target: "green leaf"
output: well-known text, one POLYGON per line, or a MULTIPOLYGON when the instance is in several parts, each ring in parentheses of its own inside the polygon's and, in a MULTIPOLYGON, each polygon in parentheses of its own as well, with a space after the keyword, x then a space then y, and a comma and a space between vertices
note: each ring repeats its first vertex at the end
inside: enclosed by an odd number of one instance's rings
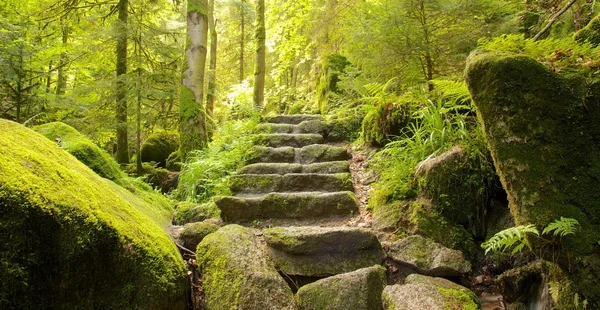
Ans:
POLYGON ((491 251, 499 251, 503 252, 513 246, 515 246, 513 250, 512 249, 512 254, 516 254, 522 250, 526 244, 525 242, 525 238, 527 234, 534 234, 539 236, 539 232, 533 224, 523 225, 509 228, 505 230, 499 232, 487 241, 481 245, 485 250, 486 254, 491 251))
POLYGON ((560 217, 562 218, 560 220, 556 220, 547 226, 542 232, 542 234, 546 234, 553 233, 554 236, 558 236, 563 237, 570 234, 574 234, 577 230, 577 228, 580 224, 576 219, 560 217))

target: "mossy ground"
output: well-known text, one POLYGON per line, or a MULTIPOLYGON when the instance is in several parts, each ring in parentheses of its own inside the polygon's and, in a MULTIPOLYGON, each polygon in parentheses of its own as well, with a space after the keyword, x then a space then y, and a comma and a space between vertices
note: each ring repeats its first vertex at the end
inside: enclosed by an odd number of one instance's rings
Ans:
POLYGON ((185 307, 185 267, 175 246, 163 230, 168 210, 159 210, 121 187, 97 176, 94 172, 58 147, 55 143, 16 123, 0 120, 0 235, 3 239, 0 245, 0 305, 4 308, 44 308, 67 309, 80 308, 117 309, 181 309, 185 307))

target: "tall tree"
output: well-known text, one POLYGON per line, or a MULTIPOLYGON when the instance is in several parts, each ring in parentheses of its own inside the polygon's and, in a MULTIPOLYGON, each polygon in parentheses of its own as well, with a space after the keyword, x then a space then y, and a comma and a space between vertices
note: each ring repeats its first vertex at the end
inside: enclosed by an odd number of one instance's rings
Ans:
POLYGON ((265 0, 257 0, 256 7, 256 27, 255 31, 256 47, 256 60, 254 78, 254 105, 257 110, 261 110, 263 106, 264 102, 265 74, 266 61, 265 48, 266 33, 265 28, 265 0))
POLYGON ((128 116, 127 109, 127 87, 126 83, 127 63, 127 55, 128 33, 127 29, 129 0, 119 0, 118 7, 118 12, 116 58, 116 73, 117 77, 116 90, 116 113, 117 125, 116 136, 117 140, 116 157, 117 161, 122 164, 129 163, 128 141, 127 120, 128 116))
POLYGON ((207 145, 206 116, 203 107, 204 87, 204 77, 207 54, 208 28, 208 5, 207 0, 188 0, 187 13, 187 30, 188 40, 186 52, 186 66, 184 69, 180 100, 180 154, 182 159, 185 160, 189 152, 193 150, 204 149, 207 145))
POLYGON ((66 87, 67 83, 65 68, 68 62, 66 50, 65 50, 68 43, 69 37, 69 22, 66 16, 61 19, 62 44, 63 49, 61 52, 59 64, 58 69, 58 76, 56 90, 56 95, 64 95, 66 91, 66 87))
POLYGON ((206 112, 210 120, 213 115, 214 104, 215 100, 216 84, 216 76, 217 54, 217 37, 216 24, 214 10, 214 0, 209 0, 208 9, 208 25, 210 33, 210 58, 208 76, 207 102, 206 107, 206 112))
POLYGON ((240 5, 241 23, 240 47, 240 65, 239 82, 241 83, 243 82, 245 78, 244 65, 244 59, 245 33, 245 2, 246 1, 242 0, 240 5))

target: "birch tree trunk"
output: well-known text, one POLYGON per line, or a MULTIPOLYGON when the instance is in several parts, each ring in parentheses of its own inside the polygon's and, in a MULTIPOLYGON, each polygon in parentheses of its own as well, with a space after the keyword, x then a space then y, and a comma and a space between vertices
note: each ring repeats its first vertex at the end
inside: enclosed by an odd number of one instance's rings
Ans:
POLYGON ((187 13, 187 30, 188 38, 186 52, 186 62, 184 68, 180 99, 180 153, 182 160, 186 159, 190 151, 206 148, 207 144, 206 117, 203 105, 204 91, 203 87, 207 53, 208 21, 207 11, 208 7, 207 0, 188 0, 187 13))
POLYGON ((210 44, 210 58, 208 76, 207 102, 206 111, 209 119, 211 119, 213 115, 214 104, 215 100, 216 82, 217 49, 217 38, 216 23, 214 17, 214 0, 209 0, 208 21, 208 25, 211 37, 210 44))

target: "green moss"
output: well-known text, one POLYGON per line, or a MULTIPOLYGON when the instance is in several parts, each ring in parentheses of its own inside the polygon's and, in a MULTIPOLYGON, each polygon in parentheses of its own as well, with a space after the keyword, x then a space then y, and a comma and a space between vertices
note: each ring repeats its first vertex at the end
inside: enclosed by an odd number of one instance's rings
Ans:
POLYGON ((179 138, 177 133, 161 131, 154 133, 147 138, 142 145, 140 151, 142 162, 153 162, 157 163, 159 167, 166 168, 167 166, 167 160, 171 154, 177 150, 179 146, 179 138))
POLYGON ((118 182, 125 177, 118 164, 109 154, 102 150, 89 139, 72 127, 64 123, 58 122, 54 122, 34 127, 33 129, 47 138, 53 141, 60 141, 58 144, 64 149, 99 175, 110 180, 118 182))
POLYGON ((581 43, 586 42, 590 43, 594 46, 600 45, 600 14, 591 20, 585 27, 578 31, 572 37, 577 41, 581 43))
POLYGON ((183 229, 183 230, 179 236, 179 240, 182 240, 183 246, 191 250, 195 250, 198 244, 207 236, 212 233, 216 231, 221 227, 211 222, 207 221, 198 222, 186 224, 183 229))
POLYGON ((331 54, 326 57, 322 64, 322 67, 318 78, 317 91, 317 107, 322 114, 326 114, 329 108, 328 106, 329 96, 330 92, 339 93, 340 91, 336 84, 340 81, 339 77, 344 71, 346 67, 351 64, 345 56, 337 54, 331 54))
POLYGON ((447 309, 452 310, 452 309, 461 310, 477 310, 481 309, 478 304, 474 300, 472 292, 466 292, 465 290, 437 287, 438 291, 443 295, 446 300, 448 304, 447 309))
POLYGON ((178 225, 184 225, 184 224, 202 221, 209 218, 219 218, 220 210, 216 206, 213 201, 201 204, 190 202, 181 202, 177 204, 175 208, 175 212, 173 216, 173 224, 178 225))
POLYGON ((176 248, 161 226, 165 219, 163 210, 159 210, 123 188, 97 176, 94 172, 58 147, 55 143, 16 123, 0 120, 0 239, 0 308, 47 308, 70 309, 78 308, 119 309, 185 309, 186 291, 185 267, 176 248))
POLYGON ((180 171, 181 169, 181 163, 182 161, 180 155, 178 151, 175 151, 168 156, 166 160, 166 168, 171 171, 180 171))
POLYGON ((186 161, 189 151, 204 149, 207 145, 207 141, 203 140, 202 134, 206 132, 205 127, 201 130, 200 125, 204 126, 207 124, 200 124, 198 117, 203 111, 200 104, 196 103, 196 96, 192 90, 185 86, 181 86, 180 105, 180 147, 179 151, 182 161, 186 161))
POLYGON ((581 228, 575 238, 562 238, 559 247, 545 247, 543 243, 531 240, 535 253, 550 261, 556 261, 575 281, 576 290, 589 301, 592 307, 600 307, 600 288, 596 278, 589 277, 590 274, 600 274, 600 265, 590 265, 589 261, 598 261, 600 254, 596 243, 600 236, 600 193, 596 190, 600 174, 600 147, 596 140, 600 133, 600 95, 592 79, 586 93, 570 87, 572 78, 565 80, 535 60, 528 57, 488 53, 478 53, 470 57, 466 72, 468 85, 477 108, 496 167, 509 199, 509 206, 517 224, 533 223, 538 227, 544 227, 559 217, 573 218, 579 221, 581 228))

